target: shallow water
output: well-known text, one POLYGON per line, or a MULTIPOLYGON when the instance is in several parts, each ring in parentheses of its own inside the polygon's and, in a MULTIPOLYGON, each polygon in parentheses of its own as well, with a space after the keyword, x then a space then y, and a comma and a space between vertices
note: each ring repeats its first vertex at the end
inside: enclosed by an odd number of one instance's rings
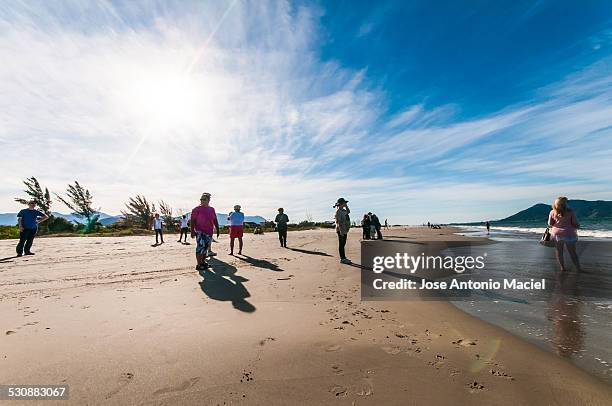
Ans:
MULTIPOLYGON (((573 268, 562 274, 558 271, 553 249, 538 245, 539 234, 510 232, 506 230, 492 230, 491 238, 498 243, 486 247, 490 259, 496 262, 487 272, 494 272, 494 277, 545 278, 551 285, 546 293, 517 291, 496 295, 481 291, 473 291, 470 300, 452 302, 455 306, 468 313, 505 329, 575 363, 575 364, 612 384, 612 291, 612 249, 606 249, 608 245, 612 248, 612 241, 605 239, 581 239, 577 248, 586 273, 579 274, 573 268)), ((483 235, 482 230, 466 230, 465 235, 483 235)), ((571 263, 566 252, 566 265, 571 263)))

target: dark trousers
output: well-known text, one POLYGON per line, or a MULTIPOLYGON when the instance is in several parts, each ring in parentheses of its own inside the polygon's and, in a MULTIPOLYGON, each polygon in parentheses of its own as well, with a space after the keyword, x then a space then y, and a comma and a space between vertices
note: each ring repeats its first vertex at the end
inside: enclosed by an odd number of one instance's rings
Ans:
POLYGON ((158 235, 161 240, 161 243, 163 243, 163 233, 161 229, 155 229, 156 240, 156 244, 159 244, 158 239, 158 235))
POLYGON ((279 240, 282 247, 287 247, 287 229, 278 229, 279 240))
POLYGON ((187 242, 187 239, 189 228, 181 228, 180 233, 179 240, 177 241, 181 242, 183 235, 185 236, 185 242, 187 242))
POLYGON ((19 242, 16 248, 17 255, 21 255, 25 252, 26 254, 30 253, 31 248, 35 236, 38 229, 32 229, 24 228, 20 233, 19 242))
POLYGON ((369 240, 371 238, 370 235, 370 227, 368 224, 367 228, 365 225, 363 228, 363 239, 369 240))
POLYGON ((377 239, 379 239, 379 240, 383 239, 383 237, 381 231, 381 227, 382 226, 379 225, 375 226, 375 227, 377 235, 377 239))
POLYGON ((345 259, 346 258, 345 251, 345 247, 347 240, 347 234, 343 235, 342 236, 339 232, 338 234, 339 244, 339 254, 341 259, 345 259))

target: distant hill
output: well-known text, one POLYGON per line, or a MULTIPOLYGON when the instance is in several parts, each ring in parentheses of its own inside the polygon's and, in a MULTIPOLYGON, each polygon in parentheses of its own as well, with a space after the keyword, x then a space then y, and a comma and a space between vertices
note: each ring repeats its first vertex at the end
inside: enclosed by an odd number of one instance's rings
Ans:
MULTIPOLYGON (((612 201, 607 201, 599 200, 595 201, 581 200, 569 200, 568 204, 575 212, 580 222, 586 221, 590 222, 609 221, 612 219, 612 201)), ((539 203, 503 219, 490 221, 494 225, 525 225, 539 223, 543 224, 547 221, 551 208, 550 204, 539 203)), ((477 222, 469 224, 473 225, 479 225, 483 222, 477 222)))
MULTIPOLYGON (((250 222, 259 224, 265 222, 266 220, 265 218, 257 215, 255 216, 245 216, 245 222, 250 222)), ((224 226, 229 224, 229 222, 227 219, 228 214, 223 214, 217 213, 217 219, 219 223, 220 226, 224 226)))

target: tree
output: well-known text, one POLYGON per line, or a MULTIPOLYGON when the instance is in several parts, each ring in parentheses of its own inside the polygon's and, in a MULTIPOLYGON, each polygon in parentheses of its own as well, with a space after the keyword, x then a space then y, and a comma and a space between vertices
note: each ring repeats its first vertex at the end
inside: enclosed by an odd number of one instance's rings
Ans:
POLYGON ((46 214, 49 215, 51 214, 51 202, 50 194, 47 188, 43 190, 38 181, 34 176, 23 181, 26 187, 24 191, 30 198, 15 198, 15 201, 22 204, 27 205, 30 200, 34 200, 39 208, 46 214))
POLYGON ((151 228, 151 222, 155 208, 155 204, 150 204, 144 196, 140 195, 136 195, 135 197, 130 197, 128 203, 126 203, 127 211, 121 211, 127 223, 138 223, 142 228, 147 229, 151 228))
POLYGON ((173 214, 173 210, 171 206, 161 199, 159 202, 159 208, 164 222, 169 231, 174 231, 174 219, 172 215, 173 214))
POLYGON ((87 221, 87 228, 90 229, 97 220, 96 211, 92 206, 93 198, 89 190, 80 185, 77 180, 73 185, 68 185, 66 193, 68 198, 63 198, 61 195, 55 194, 58 199, 79 216, 85 218, 87 221))

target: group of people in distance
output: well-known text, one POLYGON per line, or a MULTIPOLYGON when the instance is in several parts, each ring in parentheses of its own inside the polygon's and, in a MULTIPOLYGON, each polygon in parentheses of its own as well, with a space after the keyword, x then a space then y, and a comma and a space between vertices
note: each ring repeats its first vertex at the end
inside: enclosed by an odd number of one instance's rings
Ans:
MULTIPOLYGON (((366 214, 364 214, 361 224, 363 232, 363 240, 377 239, 382 240, 383 238, 381 231, 382 225, 379 219, 375 214, 369 212, 366 214), (377 236, 374 238, 375 234, 377 236)), ((389 221, 385 220, 385 229, 389 228, 388 227, 388 222, 389 221)))

